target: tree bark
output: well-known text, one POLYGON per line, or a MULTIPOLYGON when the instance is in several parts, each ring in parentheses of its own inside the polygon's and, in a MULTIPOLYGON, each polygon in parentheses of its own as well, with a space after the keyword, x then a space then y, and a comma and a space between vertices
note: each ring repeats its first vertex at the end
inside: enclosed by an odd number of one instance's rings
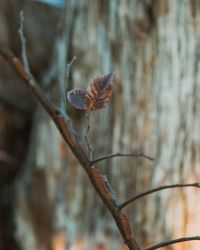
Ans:
MULTIPOLYGON (((100 163, 102 174, 107 175, 110 183, 118 198, 122 202, 138 192, 164 184, 189 183, 198 181, 200 155, 200 123, 198 114, 200 110, 199 27, 200 10, 198 1, 159 0, 153 1, 85 1, 67 1, 66 9, 56 10, 40 4, 24 2, 26 35, 31 68, 53 100, 58 103, 59 95, 59 82, 63 81, 66 63, 76 56, 78 61, 73 67, 67 88, 86 88, 88 82, 96 76, 114 70, 115 74, 113 98, 109 106, 103 110, 92 112, 91 119, 90 139, 96 157, 113 152, 131 152, 140 149, 155 158, 154 164, 141 158, 118 158, 100 163), (52 25, 46 21, 46 13, 50 13, 47 18, 52 25), (34 14, 33 7, 37 12, 37 18, 34 14)), ((26 151, 25 161, 23 152, 20 157, 21 169, 17 168, 18 175, 11 182, 11 190, 15 190, 13 202, 9 207, 14 206, 14 210, 10 214, 14 215, 16 228, 15 233, 17 241, 21 249, 50 249, 55 250, 73 247, 89 249, 116 249, 120 247, 121 239, 112 218, 92 189, 87 177, 67 146, 63 142, 59 133, 51 120, 40 107, 33 109, 36 104, 32 101, 28 111, 33 119, 25 115, 21 126, 27 126, 27 132, 30 136, 30 145, 25 141, 22 148, 26 151)), ((138 201, 126 209, 133 226, 134 235, 142 247, 167 239, 198 234, 199 228, 199 210, 197 205, 199 193, 192 188, 163 191, 138 201)), ((1 73, 0 93, 20 91, 14 99, 17 104, 21 94, 27 104, 21 107, 27 106, 31 97, 19 84, 11 84, 14 75, 3 77, 1 73), (4 86, 4 80, 8 85, 4 86)), ((84 137, 87 128, 85 112, 74 110, 67 102, 67 110, 77 131, 84 137)), ((17 36, 17 25, 7 21, 2 11, 5 29, 11 31, 4 38, 14 50, 18 51, 20 45, 11 40, 11 34, 17 36)), ((24 5, 17 1, 10 4, 2 1, 2 10, 12 10, 13 20, 18 20, 18 10, 24 5)), ((20 142, 29 136, 25 133, 21 137, 15 130, 16 124, 9 133, 11 140, 5 139, 10 148, 14 141, 20 142)), ((199 245, 198 241, 176 245, 173 249, 197 249, 199 245)), ((0 116, 15 120, 13 112, 0 111, 0 116)), ((12 157, 17 156, 10 150, 12 157)), ((19 147, 13 144, 13 150, 19 147)), ((4 135, 6 124, 2 129, 4 135)))

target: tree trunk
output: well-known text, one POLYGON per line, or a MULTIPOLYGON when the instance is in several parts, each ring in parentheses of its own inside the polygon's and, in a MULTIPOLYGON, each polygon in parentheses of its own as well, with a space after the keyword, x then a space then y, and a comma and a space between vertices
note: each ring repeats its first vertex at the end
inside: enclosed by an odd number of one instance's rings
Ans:
MULTIPOLYGON (((74 1, 70 0, 64 10, 55 10, 48 6, 28 2, 24 3, 26 36, 32 72, 40 79, 48 95, 57 103, 59 98, 59 82, 63 81, 66 62, 71 60, 74 55, 78 59, 73 67, 67 89, 76 88, 86 88, 88 82, 96 76, 114 70, 115 72, 113 97, 108 107, 100 111, 91 112, 91 121, 90 138, 95 157, 113 152, 132 152, 139 149, 156 158, 153 163, 141 158, 116 158, 99 164, 102 174, 106 175, 120 202, 129 198, 136 193, 163 184, 198 182, 200 155, 200 122, 198 114, 200 110, 200 84, 199 51, 200 5, 198 1, 179 0, 133 1, 74 1), (37 18, 34 14, 33 8, 37 13, 37 18)), ((40 106, 31 113, 32 126, 30 132, 30 145, 25 144, 26 156, 20 172, 11 184, 14 189, 14 217, 16 226, 15 235, 21 249, 45 250, 49 248, 53 250, 77 249, 117 249, 124 246, 112 218, 92 188, 86 175, 62 139, 53 123, 40 106)), ((198 190, 188 188, 163 191, 138 201, 126 209, 133 226, 134 235, 142 248, 150 244, 164 240, 182 236, 197 235, 199 230, 198 190)), ((87 127, 85 112, 76 110, 66 103, 66 109, 75 127, 84 140, 87 127)), ((198 249, 199 242, 176 244, 173 249, 198 249)), ((17 25, 5 21, 6 28, 17 37, 17 25)), ((10 4, 3 1, 5 10, 10 10, 13 3, 21 10, 20 0, 10 4)), ((9 35, 6 39, 14 50, 18 51, 19 45, 14 44, 9 35)), ((12 91, 18 90, 20 95, 24 90, 21 85, 12 84, 12 91)), ((0 115, 13 119, 13 113, 6 112, 6 115, 0 111, 0 115)), ((13 8, 13 20, 17 20, 18 12, 13 8)), ((0 88, 8 89, 3 84, 3 75, 1 74, 0 88)), ((23 95, 28 106, 29 97, 25 91, 23 95)), ((29 127, 30 117, 25 116, 25 124, 29 127)), ((22 141, 13 134, 12 140, 22 141)), ((6 76, 6 82, 12 80, 6 76)), ((37 105, 32 101, 31 107, 37 105)), ((28 138, 26 133, 22 138, 28 138)))

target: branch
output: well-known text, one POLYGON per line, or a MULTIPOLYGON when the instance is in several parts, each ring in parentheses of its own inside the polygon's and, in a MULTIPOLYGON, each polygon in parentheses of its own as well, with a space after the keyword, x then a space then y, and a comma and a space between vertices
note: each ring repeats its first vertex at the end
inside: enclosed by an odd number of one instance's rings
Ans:
POLYGON ((149 247, 144 249, 145 250, 153 250, 163 247, 174 244, 187 241, 191 241, 198 240, 198 241, 200 240, 200 236, 195 236, 191 237, 184 237, 175 239, 162 242, 149 247))
POLYGON ((130 223, 127 216, 119 211, 117 206, 112 199, 112 195, 106 186, 103 180, 100 172, 96 166, 94 166, 94 161, 92 165, 85 151, 82 142, 80 142, 78 137, 72 127, 70 121, 67 116, 65 112, 62 112, 62 110, 54 105, 45 94, 42 90, 37 82, 31 74, 23 65, 21 61, 14 55, 6 45, 0 42, 0 53, 3 57, 14 69, 23 80, 26 86, 31 90, 33 94, 38 100, 52 119, 68 145, 86 172, 94 188, 106 207, 110 212, 122 236, 125 243, 129 248, 131 250, 141 250, 132 234, 130 223))
POLYGON ((25 85, 29 88, 37 99, 54 121, 57 127, 73 152, 81 163, 85 165, 89 165, 89 160, 83 148, 77 140, 75 131, 73 129, 65 113, 64 113, 50 101, 50 100, 44 93, 37 82, 31 74, 30 72, 27 72, 22 63, 8 48, 6 45, 1 42, 0 43, 0 53, 3 57, 14 69, 18 74, 24 81, 25 85))
POLYGON ((20 29, 19 27, 18 32, 20 37, 22 53, 22 60, 24 67, 26 70, 26 71, 30 73, 30 70, 27 57, 26 48, 26 40, 24 36, 24 18, 23 11, 21 11, 20 14, 20 29))
POLYGON ((97 158, 92 161, 91 160, 91 165, 95 164, 101 161, 110 159, 116 157, 140 157, 145 158, 151 161, 152 161, 155 159, 151 157, 146 155, 142 152, 138 151, 140 152, 130 153, 118 153, 120 152, 116 153, 107 155, 97 158))
POLYGON ((127 206, 131 203, 138 199, 150 194, 154 193, 155 192, 162 191, 160 190, 166 189, 182 187, 191 187, 200 188, 200 184, 198 183, 194 183, 190 184, 178 184, 166 185, 160 186, 156 188, 147 190, 147 191, 140 193, 129 199, 118 206, 120 210, 121 210, 127 206))

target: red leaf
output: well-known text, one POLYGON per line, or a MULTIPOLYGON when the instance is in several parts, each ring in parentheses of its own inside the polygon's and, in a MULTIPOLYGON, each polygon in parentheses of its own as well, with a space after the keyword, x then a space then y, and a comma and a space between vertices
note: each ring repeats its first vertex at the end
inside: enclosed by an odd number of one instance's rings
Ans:
POLYGON ((91 109, 91 110, 95 110, 104 108, 108 103, 111 97, 112 93, 112 80, 114 73, 115 72, 112 72, 105 75, 101 76, 100 76, 96 78, 88 85, 86 93, 86 103, 87 107, 91 109))

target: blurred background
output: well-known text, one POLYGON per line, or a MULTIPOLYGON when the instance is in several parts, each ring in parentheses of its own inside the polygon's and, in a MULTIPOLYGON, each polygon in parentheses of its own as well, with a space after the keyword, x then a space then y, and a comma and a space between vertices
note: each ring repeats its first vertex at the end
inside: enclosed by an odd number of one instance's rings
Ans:
MULTIPOLYGON (((93 77, 115 70, 113 98, 104 110, 92 112, 90 137, 95 156, 116 152, 127 153, 142 149, 146 154, 155 158, 154 162, 139 158, 117 158, 99 163, 102 173, 106 174, 121 203, 138 192, 165 184, 199 182, 200 171, 200 0, 104 0, 100 1, 82 0, 48 0, 44 1, 18 0, 0 0, 0 40, 6 43, 17 56, 21 56, 20 44, 18 32, 20 10, 24 11, 28 58, 32 72, 52 101, 58 104, 59 96, 59 83, 63 81, 66 64, 76 55, 77 59, 71 72, 67 90, 77 87, 85 88, 93 77)), ((0 57, 0 250, 86 250, 127 249, 124 245, 112 218, 94 191, 85 173, 65 143, 51 120, 7 63, 0 57)), ((144 247, 157 242, 178 237, 199 235, 200 229, 200 192, 192 188, 161 191, 139 200, 126 209, 132 223, 134 234, 140 246, 144 247)), ((82 137, 87 129, 85 112, 74 110, 66 101, 66 109, 74 126, 82 137)), ((191 242, 174 245, 163 249, 186 250, 200 249, 200 242, 191 242)))

